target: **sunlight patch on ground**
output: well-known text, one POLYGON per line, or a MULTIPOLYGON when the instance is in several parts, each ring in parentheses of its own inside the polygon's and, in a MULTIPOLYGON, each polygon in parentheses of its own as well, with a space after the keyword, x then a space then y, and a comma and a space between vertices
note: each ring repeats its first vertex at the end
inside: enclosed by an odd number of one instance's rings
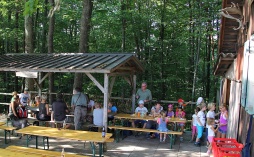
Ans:
POLYGON ((75 148, 71 145, 59 145, 63 148, 75 148))
POLYGON ((136 152, 136 150, 140 151, 147 150, 147 148, 134 146, 126 146, 122 147, 119 147, 116 149, 126 151, 131 151, 135 150, 136 152))
POLYGON ((164 149, 158 148, 157 151, 170 151, 171 150, 172 152, 172 149, 164 149))

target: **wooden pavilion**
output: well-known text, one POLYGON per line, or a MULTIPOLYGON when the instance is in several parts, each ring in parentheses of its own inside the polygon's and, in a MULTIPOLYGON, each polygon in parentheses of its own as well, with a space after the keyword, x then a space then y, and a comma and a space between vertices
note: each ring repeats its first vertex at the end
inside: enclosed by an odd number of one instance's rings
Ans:
POLYGON ((38 81, 34 80, 39 88, 39 94, 41 94, 41 90, 40 86, 43 81, 48 77, 49 73, 65 72, 72 73, 83 73, 87 75, 101 91, 104 95, 104 117, 103 122, 105 127, 107 127, 107 110, 108 100, 114 85, 115 79, 118 76, 123 76, 132 87, 132 110, 134 110, 135 105, 136 83, 136 74, 139 73, 144 72, 144 68, 139 60, 135 56, 134 54, 118 53, 120 54, 106 53, 49 53, 45 54, 8 54, 0 56, 0 71, 27 72, 38 72, 38 81), (104 86, 92 75, 94 73, 99 73, 104 75, 104 86), (41 72, 48 73, 41 79, 41 72))

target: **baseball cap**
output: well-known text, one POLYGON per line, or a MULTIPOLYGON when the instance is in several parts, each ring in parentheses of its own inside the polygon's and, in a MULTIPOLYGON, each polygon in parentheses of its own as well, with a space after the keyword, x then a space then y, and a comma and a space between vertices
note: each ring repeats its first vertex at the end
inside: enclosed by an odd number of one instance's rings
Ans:
POLYGON ((179 98, 178 101, 178 103, 182 102, 183 104, 184 100, 181 98, 179 98))
POLYGON ((204 98, 200 97, 198 98, 196 103, 198 104, 196 105, 202 104, 200 103, 204 100, 202 99, 204 98))
POLYGON ((170 104, 169 103, 168 108, 173 108, 173 106, 174 105, 170 104))
POLYGON ((137 103, 140 104, 144 104, 144 102, 145 101, 141 100, 137 103))

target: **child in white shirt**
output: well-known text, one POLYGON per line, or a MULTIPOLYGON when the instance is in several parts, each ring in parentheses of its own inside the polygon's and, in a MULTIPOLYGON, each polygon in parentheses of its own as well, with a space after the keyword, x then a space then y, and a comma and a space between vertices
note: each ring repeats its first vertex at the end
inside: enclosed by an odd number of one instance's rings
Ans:
POLYGON ((202 103, 200 107, 202 109, 198 112, 197 117, 197 126, 196 124, 197 128, 197 131, 198 133, 195 144, 197 146, 201 146, 200 141, 200 137, 201 139, 203 131, 205 124, 205 115, 204 111, 206 110, 206 104, 204 103, 202 103))
POLYGON ((200 110, 200 108, 198 107, 193 111, 195 112, 192 116, 192 124, 191 122, 192 128, 192 140, 191 138, 190 142, 195 141, 195 137, 197 134, 197 126, 196 128, 197 122, 197 115, 200 110))
POLYGON ((213 119, 208 119, 207 123, 208 135, 209 146, 208 149, 207 154, 210 155, 212 148, 212 144, 214 136, 215 138, 215 133, 217 132, 218 128, 218 126, 216 130, 214 126, 215 124, 215 120, 213 119))

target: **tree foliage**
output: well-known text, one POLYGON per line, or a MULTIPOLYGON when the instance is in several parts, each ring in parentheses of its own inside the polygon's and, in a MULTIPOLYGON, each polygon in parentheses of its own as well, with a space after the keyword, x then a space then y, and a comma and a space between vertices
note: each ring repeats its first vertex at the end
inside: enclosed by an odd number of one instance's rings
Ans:
MULTIPOLYGON (((94 0, 91 22, 91 27, 89 41, 89 49, 90 53, 110 53, 114 52, 121 53, 135 53, 145 67, 145 72, 137 77, 139 87, 142 81, 146 81, 155 99, 177 100, 180 96, 186 100, 191 100, 195 101, 197 97, 201 96, 205 97, 208 101, 214 101, 216 96, 217 86, 217 81, 213 74, 213 68, 217 52, 217 43, 220 18, 217 13, 221 6, 221 1, 215 0, 181 0, 177 1, 169 0, 112 0, 108 1, 98 0, 94 0)), ((29 0, 24 4, 20 1, 1 1, 0 15, 2 20, 0 23, 0 46, 1 54, 17 52, 24 53, 24 15, 32 15, 35 34, 34 47, 35 53, 46 53, 47 49, 45 47, 48 24, 48 19, 47 14, 51 8, 45 1, 29 0), (20 14, 23 10, 24 14, 20 14)), ((82 2, 78 0, 61 0, 61 10, 55 14, 54 45, 54 52, 58 53, 65 52, 78 52, 80 35, 80 22, 82 10, 82 2)), ((74 74, 55 74, 55 91, 60 90, 64 92, 71 92, 74 74)), ((18 89, 14 85, 15 78, 13 73, 9 73, 1 72, 1 80, 9 80, 6 82, 1 82, 1 92, 10 92, 15 89, 19 91, 22 84, 22 79, 18 79, 18 89)), ((117 78, 113 91, 113 96, 119 96, 130 97, 131 87, 121 78, 117 78)), ((88 78, 84 78, 84 88, 86 92, 95 95, 101 95, 100 90, 90 82, 88 78)), ((94 75, 101 83, 104 79, 99 75, 94 75)))

